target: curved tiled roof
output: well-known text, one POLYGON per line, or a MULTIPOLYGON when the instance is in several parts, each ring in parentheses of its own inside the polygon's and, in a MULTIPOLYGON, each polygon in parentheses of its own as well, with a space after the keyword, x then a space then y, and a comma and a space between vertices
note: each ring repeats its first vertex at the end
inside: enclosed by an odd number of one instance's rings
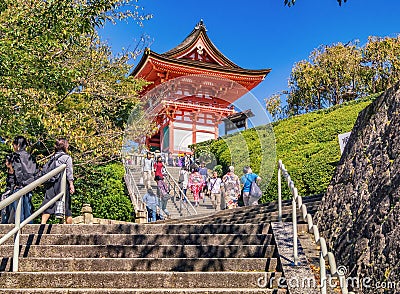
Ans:
POLYGON ((184 41, 172 49, 162 54, 163 56, 168 57, 176 57, 188 49, 192 47, 201 36, 203 36, 204 41, 208 44, 214 54, 224 61, 225 65, 232 68, 241 68, 229 59, 219 50, 217 48, 209 38, 207 34, 207 30, 202 19, 195 27, 192 31, 184 40, 184 41))
POLYGON ((260 69, 258 70, 244 69, 240 67, 230 67, 222 66, 217 64, 202 62, 185 58, 179 59, 169 57, 164 54, 159 54, 151 50, 147 50, 132 73, 131 75, 136 76, 143 66, 147 60, 147 59, 151 57, 161 61, 166 62, 173 64, 198 68, 202 68, 208 70, 213 70, 223 72, 240 74, 249 75, 265 75, 269 73, 272 69, 260 69))
POLYGON ((187 69, 194 69, 225 73, 229 74, 242 75, 249 77, 263 76, 260 81, 272 70, 270 69, 259 69, 255 70, 242 68, 231 61, 217 49, 207 35, 207 30, 202 20, 196 26, 191 33, 184 39, 184 41, 172 49, 164 53, 160 54, 153 51, 148 48, 145 51, 141 59, 130 75, 137 76, 146 65, 150 59, 150 62, 157 61, 170 66, 176 66, 187 69), (205 45, 208 52, 217 62, 205 62, 184 57, 197 47, 195 47, 201 37, 201 43, 205 45))

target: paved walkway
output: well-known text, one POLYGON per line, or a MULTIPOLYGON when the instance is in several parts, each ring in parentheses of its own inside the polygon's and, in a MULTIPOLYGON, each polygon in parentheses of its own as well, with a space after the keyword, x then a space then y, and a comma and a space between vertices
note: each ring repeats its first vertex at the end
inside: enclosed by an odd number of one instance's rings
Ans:
POLYGON ((291 294, 319 294, 319 288, 318 283, 310 267, 302 245, 298 241, 298 249, 299 265, 294 266, 293 257, 293 227, 292 223, 275 222, 271 224, 283 270, 284 276, 281 281, 278 281, 278 285, 282 285, 286 283, 291 294))

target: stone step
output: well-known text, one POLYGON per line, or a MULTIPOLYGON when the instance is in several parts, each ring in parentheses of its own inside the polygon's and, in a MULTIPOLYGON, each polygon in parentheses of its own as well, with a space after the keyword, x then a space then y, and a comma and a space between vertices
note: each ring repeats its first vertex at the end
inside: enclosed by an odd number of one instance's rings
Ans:
POLYGON ((193 294, 191 293, 200 294, 229 294, 233 293, 238 294, 257 294, 261 293, 268 294, 287 294, 287 289, 268 289, 264 288, 260 289, 250 288, 237 288, 233 290, 232 288, 221 288, 217 289, 203 288, 196 288, 176 289, 172 288, 150 289, 125 288, 117 289, 107 289, 105 288, 101 289, 79 288, 67 288, 63 289, 57 288, 50 288, 46 289, 40 288, 26 288, 24 289, 0 289, 0 294, 29 294, 33 293, 38 294, 92 294, 90 293, 99 294, 130 294, 128 293, 137 294, 152 294, 156 293, 161 294, 193 294))
MULTIPOLYGON (((234 214, 230 216, 224 216, 220 217, 216 216, 207 217, 208 221, 212 221, 212 222, 217 224, 222 222, 229 221, 233 222, 243 220, 251 220, 260 221, 274 221, 279 218, 278 217, 278 213, 279 212, 275 211, 273 212, 259 213, 237 214, 239 215, 234 214)), ((282 217, 285 218, 289 217, 292 218, 292 212, 291 210, 289 211, 282 211, 282 217)), ((302 220, 302 216, 299 215, 301 214, 297 214, 298 219, 302 220)))
MULTIPOLYGON (((210 224, 210 223, 217 224, 244 224, 257 223, 261 223, 278 222, 278 217, 274 218, 270 217, 266 216, 268 217, 256 218, 247 218, 236 220, 237 219, 231 220, 220 220, 216 222, 216 221, 209 220, 211 221, 202 220, 204 221, 200 221, 197 223, 210 224)), ((284 222, 291 222, 292 220, 292 216, 285 216, 285 214, 282 218, 283 223, 284 222)), ((297 220, 298 224, 305 224, 302 219, 298 218, 297 220)), ((191 221, 181 222, 184 223, 188 223, 187 224, 195 222, 192 220, 191 221)))
MULTIPOLYGON (((260 215, 265 215, 269 213, 273 213, 275 215, 271 215, 271 221, 276 221, 278 210, 277 203, 273 202, 274 203, 262 204, 257 206, 245 207, 241 207, 233 209, 229 209, 217 212, 210 216, 209 211, 204 211, 206 215, 202 217, 210 222, 212 220, 226 219, 227 216, 231 217, 235 215, 236 219, 250 218, 256 217, 260 215)), ((308 213, 314 214, 321 202, 316 200, 320 199, 319 197, 315 198, 304 198, 305 200, 303 203, 307 204, 308 213)), ((285 201, 282 206, 282 212, 285 216, 292 213, 292 205, 291 201, 285 201)), ((179 221, 183 222, 189 218, 196 218, 197 220, 201 220, 203 211, 201 211, 202 203, 196 208, 201 212, 197 215, 189 216, 181 218, 179 221)), ((302 211, 298 210, 299 219, 301 219, 301 212, 302 211)), ((168 223, 177 223, 178 221, 168 221, 168 223)), ((235 219, 231 219, 233 222, 235 219)))
MULTIPOLYGON (((20 258, 19 266, 19 270, 23 272, 32 272, 61 271, 65 272, 70 271, 156 271, 177 271, 181 272, 194 271, 199 271, 203 272, 208 271, 248 271, 273 272, 277 270, 277 258, 121 258, 123 259, 115 258, 20 258)), ((0 271, 10 271, 12 267, 12 258, 4 258, 0 267, 0 271)))
MULTIPOLYGON (((211 224, 219 224, 223 225, 230 224, 257 224, 273 222, 278 222, 278 212, 273 212, 275 213, 255 214, 256 215, 251 214, 243 216, 237 215, 239 216, 233 215, 230 217, 215 217, 211 215, 197 218, 191 218, 175 219, 164 221, 172 224, 182 223, 180 224, 189 224, 193 223, 206 224, 204 225, 211 224)), ((292 214, 284 213, 282 215, 282 221, 292 221, 292 214)), ((302 216, 298 215, 297 219, 299 223, 304 223, 302 216)))
MULTIPOLYGON (((272 238, 272 234, 238 234, 234 235, 228 234, 223 235, 209 234, 171 234, 167 235, 159 234, 134 234, 110 234, 106 235, 92 234, 77 235, 69 234, 50 234, 48 235, 34 234, 28 235, 21 235, 20 244, 33 245, 119 245, 142 245, 146 244, 153 245, 179 244, 186 245, 251 245, 270 244, 272 238)), ((13 240, 9 240, 4 244, 13 244, 13 240)))
MULTIPOLYGON (((28 225, 21 230, 23 234, 262 234, 267 233, 270 227, 269 224, 242 224, 238 225, 234 224, 223 225, 219 224, 171 224, 163 223, 161 224, 123 224, 101 225, 97 224, 91 225, 64 225, 58 224, 50 225, 28 225)), ((15 225, 0 225, 0 234, 3 235, 10 231, 15 225)))
POLYGON ((267 272, 262 273, 258 272, 155 272, 115 272, 111 271, 109 272, 23 272, 13 273, 5 272, 1 274, 0 285, 0 289, 25 288, 93 288, 97 289, 110 288, 118 289, 129 288, 143 288, 148 289, 150 286, 153 291, 162 288, 190 289, 193 288, 246 288, 259 289, 261 278, 267 285, 270 281, 276 288, 278 280, 282 275, 280 272, 271 273, 267 272), (271 282, 271 276, 274 278, 271 282))
MULTIPOLYGON (((216 213, 212 215, 203 216, 199 215, 195 217, 196 216, 185 217, 175 221, 175 220, 170 221, 167 223, 189 223, 193 222, 206 224, 213 223, 217 224, 226 223, 236 223, 240 224, 247 223, 274 222, 278 221, 278 210, 263 210, 256 206, 253 208, 247 208, 247 210, 239 210, 240 208, 221 211, 216 213)), ((282 218, 286 221, 292 218, 292 206, 282 206, 282 218)), ((308 204, 308 213, 314 214, 318 207, 319 203, 312 203, 312 205, 308 204)), ((298 222, 304 222, 302 216, 301 211, 297 209, 297 216, 298 222)))
MULTIPOLYGON (((174 258, 231 258, 235 257, 240 258, 251 257, 272 258, 275 249, 275 245, 26 245, 22 245, 20 251, 20 257, 54 257, 59 258, 63 257, 90 258, 141 258, 162 258, 167 257, 174 258)), ((2 245, 0 248, 0 256, 5 257, 11 257, 13 253, 13 245, 2 245)))

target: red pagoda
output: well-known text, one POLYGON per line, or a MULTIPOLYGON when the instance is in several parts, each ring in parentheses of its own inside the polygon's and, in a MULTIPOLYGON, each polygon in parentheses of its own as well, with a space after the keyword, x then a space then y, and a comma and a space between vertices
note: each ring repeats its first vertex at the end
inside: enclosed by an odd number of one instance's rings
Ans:
POLYGON ((183 42, 174 48, 162 54, 157 53, 147 49, 132 74, 135 77, 151 82, 140 95, 146 103, 146 111, 150 113, 158 127, 158 132, 151 137, 147 139, 147 145, 152 150, 158 150, 175 154, 182 152, 190 152, 189 145, 218 137, 218 125, 224 119, 235 113, 232 103, 259 84, 271 70, 269 69, 255 70, 243 69, 231 61, 220 52, 211 41, 207 35, 207 30, 201 20, 183 42))

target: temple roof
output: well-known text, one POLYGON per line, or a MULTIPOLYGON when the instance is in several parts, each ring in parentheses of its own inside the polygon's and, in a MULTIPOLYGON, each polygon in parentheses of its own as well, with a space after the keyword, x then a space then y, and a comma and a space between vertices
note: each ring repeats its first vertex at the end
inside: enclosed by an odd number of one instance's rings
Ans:
POLYGON ((247 118, 254 117, 254 113, 250 109, 244 111, 235 113, 226 117, 227 118, 221 119, 224 121, 230 121, 234 123, 242 120, 247 118))
POLYGON ((142 68, 142 67, 150 57, 159 61, 163 61, 167 63, 184 66, 200 68, 225 72, 242 74, 251 75, 265 75, 269 73, 272 69, 266 69, 254 70, 244 69, 238 66, 234 67, 227 67, 216 64, 210 63, 200 62, 195 60, 185 59, 177 59, 169 57, 164 54, 159 54, 149 49, 145 53, 137 66, 131 74, 135 76, 142 68))
POLYGON ((162 55, 166 57, 179 58, 179 56, 188 51, 188 49, 194 48, 201 37, 210 50, 221 59, 224 63, 223 65, 228 67, 235 68, 241 68, 230 60, 219 50, 217 48, 209 38, 207 34, 207 30, 202 20, 201 20, 195 27, 192 31, 185 39, 185 40, 174 48, 160 55, 162 55))
POLYGON ((214 76, 219 76, 233 80, 242 84, 249 90, 259 84, 272 69, 261 69, 257 70, 245 69, 237 65, 221 53, 208 37, 206 28, 202 20, 200 21, 189 35, 178 45, 165 53, 159 54, 147 48, 141 59, 135 68, 132 73, 133 76, 154 82, 150 88, 166 80, 189 74, 189 75, 210 74, 214 76))

